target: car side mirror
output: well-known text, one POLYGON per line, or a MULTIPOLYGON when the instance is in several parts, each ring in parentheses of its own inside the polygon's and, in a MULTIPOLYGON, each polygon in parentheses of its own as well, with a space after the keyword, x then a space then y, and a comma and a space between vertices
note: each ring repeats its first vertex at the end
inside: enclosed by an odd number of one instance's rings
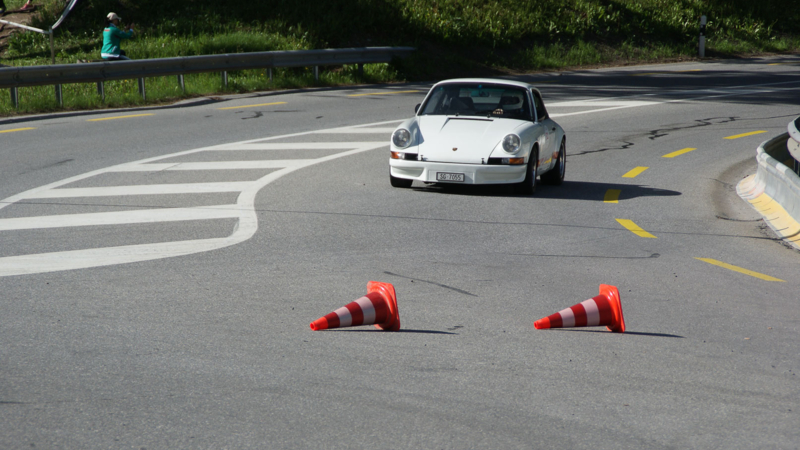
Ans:
POLYGON ((414 109, 415 114, 417 113, 421 105, 422 104, 417 104, 414 109))

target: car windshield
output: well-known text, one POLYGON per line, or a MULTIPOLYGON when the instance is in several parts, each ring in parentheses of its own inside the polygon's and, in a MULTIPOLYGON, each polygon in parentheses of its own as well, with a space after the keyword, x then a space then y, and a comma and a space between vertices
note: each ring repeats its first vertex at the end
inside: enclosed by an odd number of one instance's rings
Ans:
POLYGON ((420 109, 420 115, 466 115, 527 120, 531 118, 529 101, 525 89, 517 87, 492 84, 470 83, 453 83, 437 86, 420 109))

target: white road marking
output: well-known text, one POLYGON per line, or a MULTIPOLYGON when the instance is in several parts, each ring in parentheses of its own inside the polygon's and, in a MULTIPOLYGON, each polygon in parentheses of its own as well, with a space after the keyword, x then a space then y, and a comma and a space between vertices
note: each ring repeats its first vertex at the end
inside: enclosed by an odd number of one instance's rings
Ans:
POLYGON ((220 182, 218 183, 197 183, 175 184, 142 185, 100 187, 74 188, 51 189, 31 194, 25 197, 29 199, 92 197, 122 196, 131 195, 158 195, 181 194, 216 193, 229 192, 242 192, 252 183, 248 182, 220 182))
POLYGON ((0 210, 21 201, 32 199, 51 199, 55 198, 185 194, 239 192, 236 204, 178 208, 163 208, 80 214, 70 214, 0 219, 0 231, 40 230, 111 225, 148 224, 167 222, 222 219, 238 219, 231 233, 228 237, 85 249, 4 257, 0 257, 0 277, 79 269, 137 262, 180 256, 215 250, 240 243, 252 237, 259 226, 254 204, 257 193, 265 186, 283 176, 305 167, 388 146, 388 134, 385 142, 322 142, 278 143, 265 141, 321 134, 324 130, 240 142, 185 151, 105 168, 32 189, 0 201, 0 210), (100 175, 127 172, 154 172, 167 170, 197 171, 199 183, 68 188, 64 186, 100 175), (305 150, 332 150, 337 152, 323 157, 308 159, 169 163, 164 161, 178 157, 185 157, 220 150, 276 150, 281 149, 296 150, 298 157, 305 150), (254 169, 277 169, 254 181, 244 182, 202 182, 206 171, 254 169))
POLYGON ((326 131, 326 133, 359 134, 369 134, 384 133, 390 136, 392 132, 394 132, 395 128, 351 128, 349 129, 341 129, 326 131))
POLYGON ((241 212, 236 204, 186 208, 165 208, 78 214, 70 214, 0 219, 0 231, 41 229, 69 227, 118 225, 123 224, 135 224, 199 220, 239 218, 241 212))
POLYGON ((571 107, 596 108, 568 113, 551 113, 550 116, 554 118, 603 112, 612 110, 671 103, 687 103, 695 101, 726 97, 769 93, 784 90, 795 90, 799 87, 789 87, 783 88, 778 86, 794 84, 800 84, 800 81, 791 81, 787 82, 767 83, 755 85, 733 86, 729 87, 695 90, 669 91, 658 93, 608 99, 599 99, 595 100, 589 99, 574 101, 546 103, 547 108, 571 107), (631 100, 637 98, 659 96, 697 95, 700 94, 712 94, 696 97, 657 101, 631 100))
POLYGON ((246 161, 226 161, 204 162, 168 163, 133 164, 117 167, 112 171, 117 172, 150 172, 173 171, 201 171, 259 169, 273 169, 289 167, 300 168, 314 163, 313 160, 308 159, 306 160, 268 160, 246 161))
MULTIPOLYGON (((387 134, 387 138, 385 142, 305 142, 283 143, 269 143, 255 142, 227 144, 207 149, 210 151, 222 151, 269 150, 314 150, 318 149, 331 150, 340 150, 360 148, 366 145, 388 145, 390 135, 387 134)), ((338 130, 334 133, 342 133, 342 131, 338 130)))
POLYGON ((655 104, 660 102, 625 100, 580 100, 578 101, 557 102, 555 103, 547 104, 546 107, 622 107, 630 107, 645 106, 655 104))

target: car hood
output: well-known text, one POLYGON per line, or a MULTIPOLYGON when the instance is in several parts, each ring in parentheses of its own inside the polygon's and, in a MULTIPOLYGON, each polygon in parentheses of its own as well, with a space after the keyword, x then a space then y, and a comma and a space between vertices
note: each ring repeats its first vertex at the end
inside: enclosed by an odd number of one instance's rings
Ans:
POLYGON ((419 153, 425 160, 435 162, 452 162, 478 164, 485 163, 496 146, 501 142, 504 137, 526 122, 522 121, 471 116, 456 116, 427 115, 418 117, 418 122, 420 137, 419 153))

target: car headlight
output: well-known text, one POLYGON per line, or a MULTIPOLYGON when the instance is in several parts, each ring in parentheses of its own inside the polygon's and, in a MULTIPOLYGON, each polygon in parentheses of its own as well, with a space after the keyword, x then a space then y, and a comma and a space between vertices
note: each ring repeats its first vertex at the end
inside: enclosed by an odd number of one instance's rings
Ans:
POLYGON ((401 128, 396 130, 395 130, 392 136, 392 141, 395 146, 399 148, 404 148, 410 145, 411 139, 411 133, 405 129, 401 128))
POLYGON ((502 146, 504 150, 509 153, 514 153, 518 151, 520 147, 521 143, 519 136, 514 134, 510 134, 505 136, 503 140, 502 146))

